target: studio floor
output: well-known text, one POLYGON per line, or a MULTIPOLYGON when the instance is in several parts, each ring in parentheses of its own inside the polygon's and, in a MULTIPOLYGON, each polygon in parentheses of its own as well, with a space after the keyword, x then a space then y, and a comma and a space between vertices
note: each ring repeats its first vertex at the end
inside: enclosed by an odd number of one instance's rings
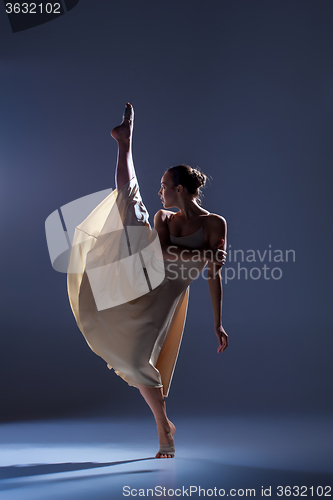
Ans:
POLYGON ((303 415, 265 417, 236 415, 225 417, 173 419, 177 427, 176 438, 176 457, 172 459, 154 459, 158 449, 156 433, 153 420, 94 418, 38 421, 1 424, 0 429, 1 452, 0 457, 0 499, 9 500, 97 500, 140 497, 167 498, 173 497, 194 498, 231 496, 235 498, 248 497, 292 498, 296 496, 310 498, 333 497, 333 422, 331 417, 303 415))

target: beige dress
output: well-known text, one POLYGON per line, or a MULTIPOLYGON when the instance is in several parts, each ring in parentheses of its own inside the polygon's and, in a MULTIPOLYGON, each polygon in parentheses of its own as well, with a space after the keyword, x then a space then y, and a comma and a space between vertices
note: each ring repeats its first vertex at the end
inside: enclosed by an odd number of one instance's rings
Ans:
MULTIPOLYGON (((90 348, 130 385, 135 386, 139 384, 151 387, 163 387, 163 393, 167 397, 175 367, 185 324, 190 284, 204 268, 205 262, 164 261, 161 254, 157 232, 151 228, 148 220, 149 215, 142 201, 136 176, 119 190, 113 190, 75 230, 67 274, 68 295, 75 319, 90 348)), ((185 237, 170 236, 170 244, 200 249, 204 246, 203 226, 193 234, 185 237)))

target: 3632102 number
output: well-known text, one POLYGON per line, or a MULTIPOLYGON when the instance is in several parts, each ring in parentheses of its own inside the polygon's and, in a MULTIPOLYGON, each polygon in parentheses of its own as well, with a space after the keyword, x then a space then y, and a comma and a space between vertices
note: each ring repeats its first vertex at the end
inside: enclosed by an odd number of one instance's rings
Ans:
POLYGON ((60 3, 53 3, 49 2, 45 4, 43 3, 35 4, 37 3, 21 3, 15 2, 17 3, 6 3, 5 5, 7 14, 38 14, 36 13, 44 14, 42 13, 51 14, 61 14, 61 7, 60 3))
POLYGON ((316 497, 314 498, 322 497, 332 497, 331 493, 332 489, 331 486, 319 486, 315 487, 313 486, 309 487, 305 486, 277 486, 277 497, 316 497))

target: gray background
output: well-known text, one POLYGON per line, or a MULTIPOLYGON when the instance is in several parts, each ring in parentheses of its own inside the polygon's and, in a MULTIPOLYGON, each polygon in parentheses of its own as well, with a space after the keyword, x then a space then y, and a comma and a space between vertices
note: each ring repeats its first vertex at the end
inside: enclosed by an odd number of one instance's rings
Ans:
POLYGON ((168 400, 170 415, 189 411, 193 414, 308 412, 331 413, 332 403, 331 215, 333 78, 332 57, 332 2, 251 0, 194 2, 181 0, 164 2, 128 0, 123 2, 81 0, 76 7, 57 20, 13 35, 4 8, 0 7, 1 136, 1 355, 1 419, 8 420, 94 414, 127 415, 130 410, 146 416, 149 410, 139 394, 106 368, 106 363, 91 352, 77 327, 68 302, 65 275, 52 270, 46 244, 44 222, 50 212, 78 198, 113 186, 117 146, 108 133, 120 121, 126 100, 135 106, 134 156, 141 193, 151 217, 162 206, 157 195, 162 174, 170 166, 184 162, 199 167, 213 179, 205 191, 204 208, 227 217, 231 249, 295 249, 297 261, 277 264, 283 271, 281 280, 232 280, 224 286, 223 324, 230 337, 230 348, 219 356, 207 283, 201 279, 192 284, 185 334, 168 400))

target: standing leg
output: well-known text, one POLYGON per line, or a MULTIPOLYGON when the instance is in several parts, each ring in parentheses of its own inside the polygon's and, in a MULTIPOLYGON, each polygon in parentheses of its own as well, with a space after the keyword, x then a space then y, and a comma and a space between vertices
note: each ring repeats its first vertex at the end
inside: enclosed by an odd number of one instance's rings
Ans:
MULTIPOLYGON (((167 418, 166 409, 162 388, 155 388, 142 385, 138 385, 141 394, 144 398, 151 409, 155 418, 158 432, 160 447, 164 445, 170 446, 174 446, 174 436, 176 429, 173 423, 167 418)), ((174 455, 174 450, 173 452, 163 453, 158 452, 155 458, 172 458, 174 455)))
POLYGON ((135 176, 135 172, 132 154, 132 140, 134 111, 131 104, 127 102, 125 110, 124 118, 122 123, 111 131, 111 135, 118 143, 118 154, 115 178, 116 182, 116 187, 118 191, 135 176))

